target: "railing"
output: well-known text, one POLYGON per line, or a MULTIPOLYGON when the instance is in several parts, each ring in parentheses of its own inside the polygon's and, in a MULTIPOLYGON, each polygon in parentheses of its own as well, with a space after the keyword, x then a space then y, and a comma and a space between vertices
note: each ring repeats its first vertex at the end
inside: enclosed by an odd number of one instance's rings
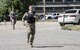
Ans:
MULTIPOLYGON (((47 2, 44 4, 49 5, 62 5, 65 4, 63 5, 70 4, 80 4, 80 2, 47 2)), ((43 2, 39 2, 35 5, 43 5, 43 2)))
POLYGON ((38 13, 41 12, 45 12, 42 10, 34 10, 38 13))
MULTIPOLYGON (((53 12, 62 12, 64 10, 54 10, 56 11, 52 10, 46 10, 46 13, 53 12)), ((38 13, 43 13, 45 11, 41 10, 35 10, 37 14, 38 13)))

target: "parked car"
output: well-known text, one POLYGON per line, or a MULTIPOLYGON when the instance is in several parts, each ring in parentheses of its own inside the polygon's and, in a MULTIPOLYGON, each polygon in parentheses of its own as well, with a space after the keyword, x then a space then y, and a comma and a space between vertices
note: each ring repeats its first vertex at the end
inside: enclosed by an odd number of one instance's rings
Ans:
POLYGON ((65 26, 66 23, 79 24, 80 24, 80 9, 68 9, 70 10, 65 10, 62 15, 61 13, 58 17, 58 21, 62 27, 63 23, 65 26))
POLYGON ((42 19, 46 16, 42 14, 43 15, 38 16, 41 18, 39 19, 42 19))
POLYGON ((53 13, 51 14, 45 15, 46 17, 46 19, 57 19, 59 14, 60 13, 53 13))

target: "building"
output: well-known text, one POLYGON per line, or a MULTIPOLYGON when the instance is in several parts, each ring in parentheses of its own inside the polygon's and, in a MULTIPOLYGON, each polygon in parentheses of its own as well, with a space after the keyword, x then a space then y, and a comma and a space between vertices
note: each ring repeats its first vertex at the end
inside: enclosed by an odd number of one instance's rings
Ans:
MULTIPOLYGON (((58 12, 62 12, 67 9, 76 9, 74 8, 80 9, 80 0, 45 0, 45 11, 46 15, 48 13, 58 12)), ((44 14, 44 0, 41 0, 38 2, 37 3, 34 7, 34 10, 39 14, 44 14)))

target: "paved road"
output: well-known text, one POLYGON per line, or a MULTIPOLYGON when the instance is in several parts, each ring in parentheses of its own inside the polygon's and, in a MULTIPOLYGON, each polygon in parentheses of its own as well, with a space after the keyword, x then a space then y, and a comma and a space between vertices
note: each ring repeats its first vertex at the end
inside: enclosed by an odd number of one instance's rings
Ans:
POLYGON ((1 23, 0 28, 0 50, 80 50, 80 32, 76 31, 61 30, 61 28, 57 22, 37 22, 36 25, 36 33, 34 43, 34 47, 32 48, 31 49, 29 44, 27 44, 27 28, 24 26, 22 24, 19 20, 16 25, 16 29, 14 30, 12 30, 12 27, 10 23, 8 22, 6 26, 5 27, 4 23, 1 23))

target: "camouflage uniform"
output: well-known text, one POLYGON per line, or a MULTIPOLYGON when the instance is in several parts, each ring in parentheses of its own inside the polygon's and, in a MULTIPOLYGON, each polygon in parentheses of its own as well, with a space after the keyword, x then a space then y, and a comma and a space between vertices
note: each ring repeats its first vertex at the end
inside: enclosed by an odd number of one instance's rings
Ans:
POLYGON ((9 15, 10 16, 11 24, 13 25, 13 29, 15 29, 15 27, 17 16, 16 18, 17 14, 13 11, 11 11, 9 15))
MULTIPOLYGON (((31 15, 35 18, 34 15, 34 13, 25 13, 22 19, 23 22, 25 17, 27 21, 29 27, 27 28, 29 28, 28 31, 29 31, 27 36, 28 40, 27 43, 31 42, 30 43, 31 46, 33 43, 34 38, 35 34, 35 20, 34 18, 34 22, 30 21, 29 22, 27 17, 29 17, 31 15), (30 37, 31 37, 31 38, 30 39, 30 37)), ((32 19, 28 19, 30 20, 32 20, 32 19)))
POLYGON ((32 46, 35 34, 35 23, 29 23, 29 25, 28 23, 29 27, 28 38, 28 43, 29 41, 32 46), (31 40, 30 38, 31 35, 31 40))

